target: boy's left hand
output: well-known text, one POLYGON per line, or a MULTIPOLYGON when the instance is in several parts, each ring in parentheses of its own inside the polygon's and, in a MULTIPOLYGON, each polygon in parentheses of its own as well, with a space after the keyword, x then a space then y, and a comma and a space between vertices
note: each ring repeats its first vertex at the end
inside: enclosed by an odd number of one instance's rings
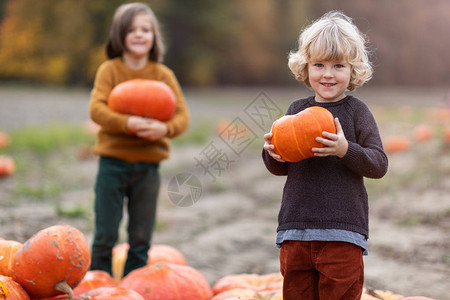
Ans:
POLYGON ((324 145, 324 148, 313 148, 314 155, 320 157, 324 157, 332 155, 338 156, 340 158, 344 157, 347 152, 348 148, 348 143, 346 139, 338 118, 335 118, 336 134, 331 133, 324 131, 322 134, 323 137, 316 137, 316 141, 324 145))
POLYGON ((136 135, 141 138, 146 139, 150 141, 155 141, 160 139, 167 135, 168 131, 168 127, 165 123, 158 120, 149 118, 145 118, 145 121, 142 122, 136 126, 136 135))

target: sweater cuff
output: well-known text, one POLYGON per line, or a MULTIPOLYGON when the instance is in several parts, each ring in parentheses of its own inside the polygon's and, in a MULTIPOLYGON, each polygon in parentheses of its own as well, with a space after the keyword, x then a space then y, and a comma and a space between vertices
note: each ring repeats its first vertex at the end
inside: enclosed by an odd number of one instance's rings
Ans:
POLYGON ((358 153, 357 146, 359 146, 355 143, 350 141, 348 141, 348 148, 346 154, 341 158, 345 161, 349 161, 349 162, 353 160, 353 158, 357 157, 358 153))
POLYGON ((167 127, 168 131, 167 132, 166 137, 171 138, 173 137, 173 134, 174 130, 173 125, 169 123, 165 123, 167 127))
POLYGON ((124 117, 120 117, 122 118, 122 122, 123 126, 122 127, 124 132, 128 134, 135 134, 135 132, 130 131, 127 126, 128 120, 131 116, 132 115, 125 115, 124 117))

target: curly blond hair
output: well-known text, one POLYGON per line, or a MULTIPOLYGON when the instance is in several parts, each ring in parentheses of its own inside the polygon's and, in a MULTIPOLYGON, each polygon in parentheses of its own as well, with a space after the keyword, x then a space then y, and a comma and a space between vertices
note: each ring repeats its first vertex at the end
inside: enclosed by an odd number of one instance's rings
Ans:
POLYGON ((349 86, 346 88, 351 91, 362 85, 372 77, 373 69, 368 57, 368 51, 365 37, 353 23, 351 19, 343 13, 338 11, 332 11, 327 13, 304 29, 299 38, 299 42, 298 50, 290 53, 289 57, 288 66, 298 81, 304 82, 306 86, 311 87, 309 80, 308 69, 308 62, 315 60, 346 60, 351 66, 351 76, 349 86))

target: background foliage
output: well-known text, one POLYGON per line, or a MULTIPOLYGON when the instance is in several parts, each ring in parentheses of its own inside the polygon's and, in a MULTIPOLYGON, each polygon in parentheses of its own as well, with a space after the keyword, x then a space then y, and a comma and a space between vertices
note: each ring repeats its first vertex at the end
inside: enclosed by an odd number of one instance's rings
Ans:
MULTIPOLYGON (((405 85, 448 85, 450 76, 447 55, 450 44, 447 31, 450 23, 450 0, 363 0, 359 1, 347 0, 282 0, 237 0, 219 1, 197 0, 150 0, 145 2, 151 6, 161 23, 168 50, 165 63, 175 71, 183 85, 283 85, 296 84, 287 67, 287 54, 296 48, 296 41, 302 27, 329 10, 341 10, 351 16, 362 31, 367 34, 372 50, 376 73, 372 84, 405 85)), ((0 80, 21 80, 62 85, 91 85, 98 64, 105 60, 104 45, 112 15, 117 6, 128 1, 110 0, 38 0, 0 0, 0 80)))

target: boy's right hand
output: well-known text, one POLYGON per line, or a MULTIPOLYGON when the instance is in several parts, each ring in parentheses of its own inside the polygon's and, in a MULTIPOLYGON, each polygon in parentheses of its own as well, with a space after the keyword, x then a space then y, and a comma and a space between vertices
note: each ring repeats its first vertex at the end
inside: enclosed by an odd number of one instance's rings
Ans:
POLYGON ((285 162, 281 157, 281 156, 275 153, 274 150, 275 148, 273 144, 271 144, 272 133, 270 131, 268 134, 267 132, 264 136, 265 143, 264 144, 263 149, 266 150, 271 157, 280 162, 285 162))
POLYGON ((127 119, 126 126, 126 127, 129 132, 133 134, 135 134, 138 132, 140 124, 146 123, 145 122, 145 118, 138 116, 131 116, 127 119))
POLYGON ((159 121, 155 119, 142 117, 138 116, 130 116, 127 121, 126 125, 129 132, 139 137, 150 141, 154 141, 158 140, 167 135, 168 131, 167 125, 163 122, 159 121))

